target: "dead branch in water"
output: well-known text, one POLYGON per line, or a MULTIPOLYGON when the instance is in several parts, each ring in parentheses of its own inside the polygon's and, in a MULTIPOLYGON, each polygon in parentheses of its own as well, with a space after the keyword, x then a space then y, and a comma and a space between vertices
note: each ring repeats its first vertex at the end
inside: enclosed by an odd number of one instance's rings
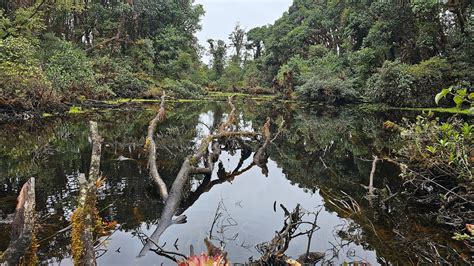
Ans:
POLYGON ((76 264, 85 265, 96 265, 96 259, 94 245, 94 232, 97 225, 97 221, 98 215, 96 207, 96 195, 97 187, 101 182, 99 175, 101 148, 103 140, 99 134, 96 122, 90 121, 90 127, 92 143, 92 151, 90 169, 87 180, 84 174, 79 174, 78 179, 80 190, 78 205, 71 218, 72 232, 71 240, 73 257, 76 264))
POLYGON ((15 212, 12 224, 10 245, 0 257, 0 265, 19 265, 21 258, 25 255, 32 244, 34 224, 35 224, 35 178, 30 178, 23 186, 18 196, 15 212))
POLYGON ((145 149, 148 151, 148 166, 150 170, 150 174, 153 180, 158 187, 161 198, 165 201, 168 197, 168 192, 167 187, 165 183, 159 174, 156 163, 156 144, 154 140, 154 136, 156 127, 159 122, 163 122, 165 118, 165 110, 164 106, 165 102, 165 93, 164 91, 161 100, 160 108, 157 114, 153 120, 152 119, 148 128, 148 132, 145 145, 145 149))
POLYGON ((267 118, 266 122, 262 128, 261 132, 265 140, 264 144, 258 149, 254 156, 253 161, 254 163, 262 169, 262 173, 266 176, 268 176, 268 169, 266 165, 268 160, 268 156, 266 154, 268 145, 271 143, 271 136, 269 126, 270 128, 270 118, 267 118))
POLYGON ((372 166, 369 178, 369 185, 367 186, 362 186, 368 190, 368 194, 366 196, 370 203, 372 203, 372 201, 376 196, 374 193, 375 188, 373 187, 374 178, 376 170, 377 163, 380 159, 376 156, 372 157, 374 158, 372 162, 372 166))
MULTIPOLYGON (((315 213, 304 211, 299 204, 295 208, 291 213, 284 205, 280 204, 280 206, 285 213, 284 226, 279 232, 275 232, 275 236, 271 241, 259 244, 255 247, 262 255, 259 261, 264 264, 274 264, 279 265, 288 259, 285 255, 291 241, 300 236, 306 235, 308 238, 308 242, 306 252, 299 258, 306 261, 299 261, 303 263, 315 256, 316 252, 310 252, 311 239, 315 231, 319 229, 317 225, 317 220, 320 210, 315 213), (303 219, 304 215, 314 214, 314 222, 304 221, 303 219), (305 231, 298 231, 303 224, 311 227, 305 231)), ((320 260, 323 257, 319 257, 320 260)))
POLYGON ((220 125, 217 132, 201 139, 200 145, 194 154, 186 158, 183 163, 178 174, 173 183, 166 199, 164 208, 161 214, 161 217, 157 227, 140 252, 138 257, 144 256, 155 244, 159 242, 159 238, 169 226, 178 223, 182 223, 186 221, 186 216, 182 215, 173 219, 181 203, 182 197, 182 190, 190 175, 195 174, 212 174, 214 165, 218 158, 220 153, 220 146, 218 141, 226 138, 243 137, 255 137, 257 133, 250 131, 232 131, 232 127, 236 120, 236 110, 232 101, 234 97, 229 97, 228 101, 231 108, 231 111, 227 118, 227 120, 220 125), (198 163, 204 160, 204 167, 197 167, 198 163), (211 152, 209 152, 209 146, 211 146, 211 152))

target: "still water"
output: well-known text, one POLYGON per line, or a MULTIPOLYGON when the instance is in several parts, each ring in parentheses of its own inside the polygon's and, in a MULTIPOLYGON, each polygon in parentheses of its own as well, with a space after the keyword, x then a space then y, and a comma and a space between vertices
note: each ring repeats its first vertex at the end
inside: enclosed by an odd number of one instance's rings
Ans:
MULTIPOLYGON (((167 250, 189 255, 191 244, 197 254, 206 251, 203 239, 210 238, 215 245, 224 247, 233 263, 243 263, 261 258, 255 245, 271 240, 283 225, 284 213, 278 206, 282 204, 291 211, 298 204, 310 213, 320 211, 317 222, 319 228, 312 236, 310 250, 325 253, 324 263, 366 262, 375 265, 390 262, 404 264, 423 260, 423 253, 430 253, 427 243, 457 248, 448 235, 424 218, 423 210, 409 208, 404 205, 403 191, 396 166, 380 162, 373 181, 377 192, 375 199, 367 196, 372 156, 388 154, 397 146, 397 136, 383 130, 382 123, 388 119, 399 121, 404 114, 378 111, 363 107, 313 107, 290 103, 277 103, 241 99, 237 103, 239 128, 258 131, 269 116, 273 122, 271 128, 273 135, 277 132, 281 121, 285 121, 282 131, 269 147, 266 167, 248 167, 252 162, 252 154, 247 150, 224 145, 210 181, 199 175, 192 176, 185 188, 181 210, 187 217, 187 223, 173 225, 167 229, 158 242, 167 250), (240 165, 243 173, 223 182, 219 182, 219 173, 232 171, 240 165)), ((98 247, 98 265, 173 265, 173 261, 149 251, 144 257, 136 258, 143 245, 140 236, 151 235, 160 217, 163 204, 148 174, 146 155, 143 149, 148 124, 157 111, 157 105, 142 105, 106 110, 98 110, 66 117, 49 117, 42 120, 0 125, 0 214, 2 219, 13 213, 17 195, 22 184, 31 176, 36 177, 37 209, 39 216, 39 259, 52 264, 71 265, 69 232, 54 234, 68 225, 78 196, 77 174, 88 172, 91 146, 88 140, 88 120, 95 120, 104 139, 101 167, 101 171, 106 180, 98 195, 100 215, 107 221, 116 221, 119 225, 116 231, 98 247)), ((193 153, 200 139, 227 117, 229 109, 225 102, 167 102, 167 120, 157 128, 157 162, 160 173, 170 187, 185 157, 193 153)), ((296 258, 306 252, 308 240, 305 235, 291 241, 286 255, 296 258)), ((9 242, 9 223, 0 223, 0 250, 5 250, 9 242)))

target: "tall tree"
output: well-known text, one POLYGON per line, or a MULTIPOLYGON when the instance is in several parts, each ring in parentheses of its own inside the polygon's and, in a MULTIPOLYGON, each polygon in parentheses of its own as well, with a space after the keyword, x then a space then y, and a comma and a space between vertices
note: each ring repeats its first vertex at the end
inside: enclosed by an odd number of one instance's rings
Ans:
POLYGON ((235 52, 235 56, 232 57, 232 60, 236 62, 241 62, 242 58, 242 52, 244 48, 245 40, 245 34, 246 36, 245 30, 241 27, 239 23, 238 22, 231 33, 230 32, 229 39, 233 48, 234 46, 235 52))
POLYGON ((214 72, 214 79, 218 79, 223 75, 225 66, 226 55, 227 51, 227 47, 226 43, 222 40, 218 40, 216 41, 212 39, 210 39, 206 42, 208 42, 210 47, 209 51, 212 57, 212 68, 214 72))

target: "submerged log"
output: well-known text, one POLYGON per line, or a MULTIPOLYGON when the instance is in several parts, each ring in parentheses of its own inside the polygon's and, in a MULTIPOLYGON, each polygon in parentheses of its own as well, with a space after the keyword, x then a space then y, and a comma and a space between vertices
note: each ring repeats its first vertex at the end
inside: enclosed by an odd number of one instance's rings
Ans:
POLYGON ((10 244, 5 252, 0 257, 0 261, 1 265, 18 265, 21 259, 27 252, 31 245, 34 232, 35 216, 35 178, 30 178, 23 186, 17 199, 17 204, 13 220, 11 226, 11 239, 10 244))
POLYGON ((92 144, 92 151, 89 175, 87 179, 84 174, 79 174, 78 179, 80 190, 78 205, 71 218, 72 230, 71 242, 72 246, 72 253, 74 261, 76 265, 96 265, 96 261, 94 245, 94 233, 97 223, 98 215, 96 207, 96 196, 97 186, 101 181, 99 174, 102 141, 103 141, 102 137, 99 135, 96 122, 91 121, 90 125, 92 144))

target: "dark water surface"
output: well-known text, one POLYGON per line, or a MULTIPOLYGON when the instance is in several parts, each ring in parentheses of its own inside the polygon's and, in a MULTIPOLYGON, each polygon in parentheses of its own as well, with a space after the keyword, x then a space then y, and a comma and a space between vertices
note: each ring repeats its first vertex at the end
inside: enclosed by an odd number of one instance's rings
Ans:
MULTIPOLYGON (((203 176, 193 176, 185 188, 182 208, 188 223, 170 226, 159 241, 168 250, 188 254, 192 244, 196 253, 205 251, 204 239, 210 236, 211 226, 214 245, 224 245, 231 262, 243 262, 261 257, 254 246, 272 239, 283 225, 284 211, 273 206, 282 204, 291 210, 298 204, 308 211, 321 211, 318 220, 319 230, 312 236, 311 251, 326 252, 325 260, 337 263, 368 262, 373 265, 390 262, 404 264, 424 259, 422 254, 431 252, 427 244, 431 242, 447 247, 456 248, 450 237, 424 219, 423 209, 406 209, 396 166, 379 162, 374 182, 378 197, 368 201, 367 190, 373 155, 388 154, 396 145, 396 137, 382 129, 382 123, 388 119, 399 121, 402 114, 372 111, 365 107, 321 108, 303 107, 296 104, 238 100, 239 128, 259 130, 267 117, 272 117, 272 133, 276 132, 281 119, 286 120, 285 129, 269 148, 268 173, 259 167, 253 167, 229 182, 216 182, 197 196, 194 192, 203 181, 203 176)), ((40 261, 65 265, 72 265, 68 233, 49 237, 66 226, 75 207, 78 192, 77 175, 88 171, 91 146, 88 140, 88 120, 96 120, 104 140, 101 170, 106 180, 98 194, 100 215, 107 221, 117 221, 120 226, 100 248, 98 265, 173 265, 171 261, 152 252, 141 258, 136 258, 143 245, 138 235, 150 235, 156 227, 163 206, 149 177, 143 147, 148 124, 157 110, 156 105, 145 105, 125 110, 112 110, 92 112, 64 117, 51 117, 36 121, 0 125, 0 215, 4 218, 13 213, 18 192, 24 182, 31 176, 36 177, 37 209, 39 216, 40 261), (121 155, 132 160, 117 160, 121 155)), ((173 103, 169 102, 166 122, 159 125, 157 138, 159 172, 170 187, 184 158, 193 152, 199 139, 225 119, 228 108, 225 102, 208 103, 202 102, 173 103)), ((223 147, 223 152, 219 159, 221 166, 215 169, 211 180, 219 180, 218 171, 233 171, 244 155, 243 169, 253 161, 248 151, 223 147)), ((293 239, 286 254, 295 259, 306 251, 307 237, 293 239)), ((9 224, 0 223, 0 250, 5 250, 9 242, 9 224)))

